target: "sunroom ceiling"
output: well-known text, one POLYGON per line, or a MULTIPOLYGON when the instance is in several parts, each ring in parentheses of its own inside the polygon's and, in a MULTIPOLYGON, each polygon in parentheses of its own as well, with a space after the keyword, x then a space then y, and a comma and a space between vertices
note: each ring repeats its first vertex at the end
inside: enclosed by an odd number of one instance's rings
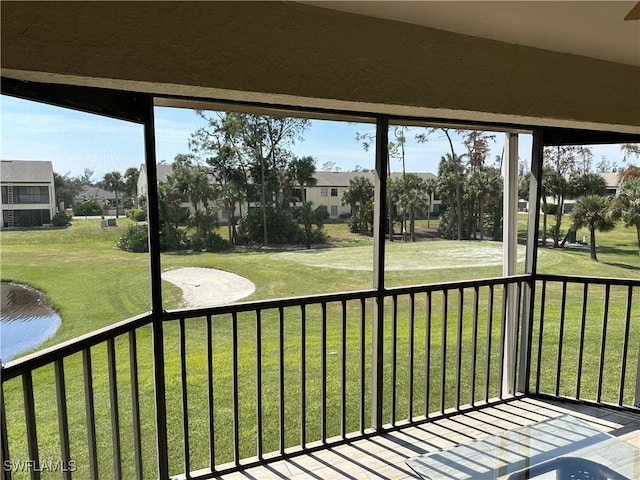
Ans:
POLYGON ((632 65, 640 66, 640 21, 625 21, 624 18, 637 1, 407 1, 303 1, 303 3, 318 7, 409 23, 484 38, 560 52, 574 54, 632 65))

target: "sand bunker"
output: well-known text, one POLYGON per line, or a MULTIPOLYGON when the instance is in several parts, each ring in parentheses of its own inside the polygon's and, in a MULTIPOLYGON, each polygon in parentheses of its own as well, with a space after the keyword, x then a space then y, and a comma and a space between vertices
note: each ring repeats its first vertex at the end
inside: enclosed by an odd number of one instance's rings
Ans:
POLYGON ((249 295, 255 291, 255 285, 245 278, 235 274, 215 269, 207 268, 186 267, 167 271, 162 273, 162 278, 182 289, 185 306, 190 307, 208 307, 232 303, 249 295))

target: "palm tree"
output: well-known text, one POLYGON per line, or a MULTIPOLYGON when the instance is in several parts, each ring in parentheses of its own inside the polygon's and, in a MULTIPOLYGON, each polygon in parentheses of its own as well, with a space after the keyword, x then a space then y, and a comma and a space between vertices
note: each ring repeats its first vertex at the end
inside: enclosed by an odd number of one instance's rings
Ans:
POLYGON ((113 171, 105 174, 102 182, 106 190, 113 192, 115 196, 116 218, 118 218, 118 213, 119 199, 118 195, 125 187, 125 183, 123 177, 121 173, 117 171, 113 171))
POLYGON ((622 219, 626 227, 635 227, 636 229, 638 248, 638 253, 640 256, 640 176, 624 181, 620 184, 620 188, 613 200, 611 207, 612 218, 615 220, 622 219))
POLYGON ((316 171, 316 162, 314 158, 309 156, 298 158, 294 158, 290 163, 290 171, 291 175, 298 185, 299 185, 301 194, 300 198, 303 205, 306 201, 306 195, 305 186, 310 187, 314 186, 317 181, 314 175, 316 171))
POLYGON ((374 191, 374 187, 370 180, 363 176, 358 176, 350 180, 349 188, 343 192, 342 203, 350 205, 352 214, 351 225, 352 231, 359 232, 367 229, 369 222, 369 217, 372 212, 371 208, 373 204, 374 191))
POLYGON ((609 199, 605 197, 596 195, 588 195, 577 200, 574 208, 571 213, 573 222, 572 226, 575 230, 585 227, 589 229, 590 233, 590 252, 592 260, 597 261, 595 230, 603 232, 610 231, 615 227, 615 223, 609 214, 609 199))

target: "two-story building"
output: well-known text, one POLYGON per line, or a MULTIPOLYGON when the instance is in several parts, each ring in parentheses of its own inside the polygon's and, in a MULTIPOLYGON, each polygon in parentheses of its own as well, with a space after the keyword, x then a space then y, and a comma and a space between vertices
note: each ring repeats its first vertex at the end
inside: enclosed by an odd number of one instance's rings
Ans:
MULTIPOLYGON (((351 205, 342 203, 343 194, 349 187, 351 179, 364 176, 374 183, 374 173, 369 171, 359 172, 338 172, 318 171, 313 175, 316 181, 314 185, 305 187, 305 199, 313 203, 314 208, 324 206, 327 210, 331 219, 347 218, 351 213, 351 205)), ((137 188, 138 196, 146 195, 147 190, 145 165, 141 165, 137 188)), ((157 168, 158 181, 163 183, 171 172, 172 166, 160 164, 157 168)), ((440 200, 432 195, 430 203, 431 213, 439 211, 440 200)), ((249 208, 246 202, 236 208, 236 217, 240 216, 240 212, 247 212, 249 208)), ((432 173, 415 173, 424 180, 437 178, 432 173)), ((227 222, 227 212, 222 208, 219 213, 221 222, 227 222)), ((392 178, 401 177, 402 173, 391 173, 392 178)), ((189 208, 190 204, 184 203, 185 208, 189 208)))
POLYGON ((49 225, 56 212, 55 188, 52 163, 48 161, 32 161, 2 160, 0 171, 1 201, 1 211, 0 224, 3 228, 26 227, 49 225))

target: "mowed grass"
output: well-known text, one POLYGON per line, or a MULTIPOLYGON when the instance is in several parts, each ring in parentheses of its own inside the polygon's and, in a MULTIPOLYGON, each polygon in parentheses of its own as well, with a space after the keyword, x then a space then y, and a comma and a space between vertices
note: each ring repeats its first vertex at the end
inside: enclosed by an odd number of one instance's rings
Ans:
MULTIPOLYGON (((359 301, 348 302, 345 316, 340 303, 309 307, 302 323, 300 309, 265 310, 258 324, 255 315, 241 314, 237 319, 238 357, 232 356, 232 316, 211 319, 215 423, 211 431, 208 416, 207 319, 187 319, 185 329, 190 469, 210 466, 209 435, 213 431, 216 463, 233 461, 233 384, 236 371, 239 404, 237 427, 241 457, 256 455, 258 399, 262 401, 262 427, 265 452, 279 449, 280 348, 283 344, 285 446, 298 445, 303 417, 309 442, 321 438, 323 410, 327 437, 341 434, 341 378, 346 376, 346 432, 359 430, 361 413, 367 428, 370 416, 371 302, 365 302, 363 316, 359 301), (301 368, 305 360, 306 393, 302 409, 301 368), (256 371, 260 362, 262 381, 258 386, 256 371), (323 384, 326 389, 326 406, 321 403, 323 384), (260 356, 255 349, 259 334, 261 342, 260 356), (280 339, 280 314, 284 320, 280 339)), ((476 400, 498 395, 501 290, 496 290, 492 323, 487 311, 489 291, 479 291, 477 324, 473 319, 474 291, 466 289, 461 299, 456 291, 445 300, 441 294, 417 297, 401 296, 385 303, 385 421, 429 412, 469 402, 474 387, 476 400), (473 377, 471 355, 475 332, 477 374, 473 377), (454 389, 458 361, 462 386, 458 392, 454 389), (409 367, 410 344, 416 348, 412 371, 409 367), (430 325, 424 321, 427 308, 433 313, 430 325)), ((45 347, 149 310, 150 303, 148 255, 122 252, 113 246, 130 221, 121 218, 116 228, 100 229, 98 221, 77 219, 71 228, 1 232, 2 279, 28 284, 42 290, 62 315, 63 325, 45 347)), ((162 254, 162 269, 192 266, 223 269, 244 276, 257 284, 252 300, 366 289, 372 286, 373 239, 349 233, 344 223, 327 225, 331 246, 311 251, 274 249, 206 254, 162 254)), ((430 240, 416 243, 386 242, 387 287, 501 276, 501 244, 494 242, 456 242, 430 240)), ((132 343, 137 349, 144 478, 156 478, 153 372, 150 326, 136 330, 136 339, 123 336, 114 341, 123 478, 133 478, 134 461, 129 354, 132 343)), ((561 291, 554 286, 547 293, 540 370, 537 366, 539 328, 534 331, 534 376, 543 391, 574 395, 582 327, 582 288, 570 288, 561 332, 561 291), (560 380, 556 381, 559 336, 571 341, 562 352, 560 380)), ((613 277, 639 278, 640 262, 632 230, 620 229, 598 236, 600 262, 590 262, 588 248, 541 249, 538 268, 540 272, 613 277)), ((170 472, 185 471, 179 323, 167 322, 164 327, 165 367, 170 472)), ((113 478, 113 449, 106 345, 91 348, 100 478, 113 478)), ((72 456, 78 467, 77 478, 88 478, 84 384, 80 353, 64 360, 72 456)), ((40 459, 59 459, 56 395, 52 365, 33 372, 40 459)), ((614 288, 610 293, 612 304, 607 320, 605 378, 601 388, 605 401, 617 401, 626 307, 626 291, 614 288)), ((589 312, 585 319, 582 379, 586 386, 580 394, 596 397, 599 383, 597 366, 602 340, 604 289, 594 287, 589 293, 589 312)), ((18 378, 3 385, 12 459, 28 459, 21 383, 18 378)), ((163 281, 163 299, 167 310, 181 305, 180 290, 163 281)), ((631 346, 638 345, 640 298, 634 297, 631 346)), ((631 347, 627 359, 629 366, 637 363, 637 348, 631 347)), ((629 376, 624 396, 627 403, 633 379, 629 376)))

